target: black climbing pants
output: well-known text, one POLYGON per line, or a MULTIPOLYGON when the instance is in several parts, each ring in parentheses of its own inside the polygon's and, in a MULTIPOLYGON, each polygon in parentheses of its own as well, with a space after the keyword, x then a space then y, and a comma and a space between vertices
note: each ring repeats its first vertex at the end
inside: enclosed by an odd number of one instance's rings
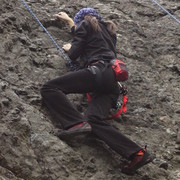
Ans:
POLYGON ((103 71, 104 64, 98 63, 94 66, 99 68, 93 69, 96 71, 92 71, 92 67, 74 72, 71 72, 64 75, 48 82, 42 86, 41 90, 41 94, 56 124, 60 123, 62 128, 65 130, 81 122, 86 121, 92 126, 92 133, 96 135, 100 139, 104 141, 108 146, 118 153, 124 157, 128 159, 132 155, 141 149, 141 147, 123 135, 116 129, 110 125, 107 121, 104 120, 109 114, 111 108, 117 100, 119 95, 119 90, 118 85, 115 78, 115 75, 111 67, 107 68, 103 71), (69 100, 66 95, 72 93, 86 93, 91 91, 93 94, 92 99, 88 106, 87 111, 84 115, 77 111, 73 104, 69 100))

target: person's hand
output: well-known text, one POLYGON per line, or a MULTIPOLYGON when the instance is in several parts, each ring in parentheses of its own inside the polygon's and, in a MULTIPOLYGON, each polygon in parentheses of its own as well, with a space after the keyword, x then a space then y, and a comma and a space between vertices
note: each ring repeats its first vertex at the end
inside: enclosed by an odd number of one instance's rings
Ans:
POLYGON ((71 49, 71 44, 69 43, 62 46, 64 47, 62 47, 66 52, 69 51, 70 47, 71 49))
POLYGON ((62 12, 58 12, 60 13, 53 15, 58 19, 68 21, 72 20, 71 19, 67 14, 68 13, 62 12))
POLYGON ((68 13, 63 12, 59 12, 59 13, 54 15, 57 19, 66 21, 69 25, 69 26, 71 29, 74 25, 75 27, 74 20, 73 22, 72 18, 71 18, 66 14, 68 13))

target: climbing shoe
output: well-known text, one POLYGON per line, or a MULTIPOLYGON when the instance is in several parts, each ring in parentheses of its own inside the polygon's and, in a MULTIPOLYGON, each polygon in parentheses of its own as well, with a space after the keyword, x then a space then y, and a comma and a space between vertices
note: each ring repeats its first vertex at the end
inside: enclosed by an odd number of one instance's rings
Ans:
POLYGON ((121 171, 122 171, 122 173, 129 175, 133 175, 136 171, 137 170, 143 166, 153 161, 154 158, 147 152, 146 148, 144 149, 142 149, 133 156, 131 161, 123 167, 121 171))
POLYGON ((76 136, 83 135, 90 133, 92 129, 89 123, 85 122, 81 122, 83 123, 80 123, 72 127, 67 130, 65 130, 59 133, 58 136, 60 139, 67 139, 72 138, 76 136))

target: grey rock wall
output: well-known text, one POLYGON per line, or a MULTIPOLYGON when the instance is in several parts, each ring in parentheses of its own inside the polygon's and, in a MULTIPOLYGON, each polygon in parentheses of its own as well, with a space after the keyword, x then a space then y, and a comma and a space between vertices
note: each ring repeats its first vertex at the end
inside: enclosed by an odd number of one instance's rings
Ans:
MULTIPOLYGON (((142 168, 137 174, 132 177, 121 174, 120 165, 123 161, 122 157, 113 152, 105 145, 93 137, 77 140, 67 143, 60 140, 54 134, 59 124, 55 123, 42 102, 39 89, 47 81, 65 73, 68 71, 62 58, 53 43, 19 0, 4 1, 0 0, 0 76, 0 179, 49 180, 95 180, 106 179, 110 180, 149 179, 176 180, 180 179, 180 93, 180 25, 151 1, 133 0, 90 0, 74 1, 42 0, 38 1, 30 0, 26 1, 52 36, 60 46, 72 40, 68 28, 63 22, 57 22, 52 15, 60 11, 65 11, 73 17, 80 8, 90 6, 96 8, 104 18, 110 19, 116 22, 118 26, 118 42, 117 47, 118 57, 124 60, 128 67, 130 75, 129 80, 125 83, 129 90, 128 97, 127 113, 118 118, 110 123, 118 128, 124 134, 141 145, 147 144, 149 149, 156 158, 154 162, 142 168)), ((158 2, 180 19, 180 0, 159 0, 158 2)), ((85 109, 84 97, 79 95, 68 96, 81 112, 85 109)))

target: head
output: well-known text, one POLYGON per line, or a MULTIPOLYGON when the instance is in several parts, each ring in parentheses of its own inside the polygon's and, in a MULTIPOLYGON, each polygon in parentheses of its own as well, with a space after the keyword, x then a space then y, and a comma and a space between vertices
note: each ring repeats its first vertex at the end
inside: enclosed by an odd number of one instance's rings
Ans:
POLYGON ((87 17, 87 15, 95 17, 97 20, 101 20, 101 18, 96 10, 92 8, 84 8, 82 9, 76 14, 74 18, 74 22, 76 25, 82 21, 82 19, 83 21, 86 15, 87 17))
MULTIPOLYGON (((85 19, 86 20, 90 22, 94 31, 96 32, 101 31, 101 29, 99 25, 99 21, 102 21, 102 18, 101 17, 95 9, 91 8, 84 8, 82 9, 75 15, 74 20, 75 25, 78 25, 81 21, 85 19)), ((117 30, 118 30, 117 26, 111 21, 110 20, 108 21, 103 21, 106 23, 107 27, 108 30, 111 35, 115 35, 117 30)))

